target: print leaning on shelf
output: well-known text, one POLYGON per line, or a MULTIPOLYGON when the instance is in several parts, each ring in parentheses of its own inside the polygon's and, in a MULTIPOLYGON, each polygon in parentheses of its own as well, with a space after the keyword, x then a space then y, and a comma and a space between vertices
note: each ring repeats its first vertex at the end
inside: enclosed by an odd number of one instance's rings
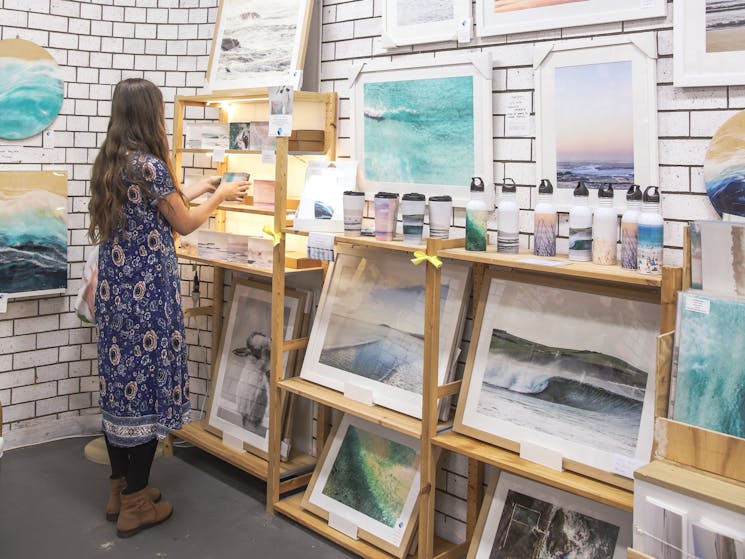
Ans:
POLYGON ((645 463, 650 459, 652 439, 656 341, 660 318, 660 305, 598 294, 542 285, 494 271, 488 274, 476 317, 472 344, 456 414, 454 430, 516 451, 526 441, 561 453, 564 458, 604 471, 630 476, 631 472, 616 468, 620 462, 645 463))
POLYGON ((698 221, 690 223, 692 288, 705 289, 708 294, 745 297, 745 224, 734 222, 710 221, 698 221))

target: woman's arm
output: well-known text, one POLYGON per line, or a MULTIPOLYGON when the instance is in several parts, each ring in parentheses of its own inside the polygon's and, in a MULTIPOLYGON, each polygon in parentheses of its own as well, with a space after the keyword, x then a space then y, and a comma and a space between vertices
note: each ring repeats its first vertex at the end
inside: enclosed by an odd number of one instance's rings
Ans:
POLYGON ((182 235, 188 235, 197 229, 214 211, 223 201, 241 198, 246 194, 249 185, 246 181, 220 183, 215 190, 214 194, 198 206, 190 207, 184 204, 183 200, 177 191, 167 195, 158 202, 158 208, 174 230, 182 235))

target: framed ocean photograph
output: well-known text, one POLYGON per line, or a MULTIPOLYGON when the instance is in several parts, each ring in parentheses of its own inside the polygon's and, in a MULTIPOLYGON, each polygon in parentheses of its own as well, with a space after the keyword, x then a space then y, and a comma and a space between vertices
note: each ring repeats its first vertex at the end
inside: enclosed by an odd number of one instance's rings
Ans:
POLYGON ((220 0, 207 73, 207 86, 212 92, 284 85, 293 85, 297 90, 300 86, 313 6, 313 0, 220 0))
POLYGON ((745 438, 745 343, 745 300, 718 296, 698 291, 679 293, 674 356, 673 361, 669 417, 680 422, 739 438, 745 438))
POLYGON ((67 223, 67 174, 63 171, 0 171, 0 262, 0 292, 11 298, 57 294, 66 292, 68 272, 67 249, 68 230, 67 223))
POLYGON ((739 0, 674 0, 673 35, 673 82, 676 87, 700 86, 737 85, 745 84, 745 69, 742 63, 745 52, 745 3, 739 0))
MULTIPOLYGON (((234 280, 232 296, 219 350, 215 364, 207 419, 207 429, 219 435, 226 434, 244 443, 244 448, 258 454, 266 453, 268 446, 270 354, 271 306, 271 285, 240 278, 234 280)), ((305 308, 305 293, 287 289, 285 295, 284 330, 286 339, 302 337, 301 327, 305 308)), ((294 364, 294 355, 287 351, 283 357, 284 372, 286 375, 294 364)))
POLYGON ((618 209, 625 206, 626 184, 658 184, 657 118, 656 107, 656 37, 654 33, 645 33, 627 37, 597 37, 591 40, 581 39, 546 45, 535 49, 536 143, 537 176, 548 177, 556 184, 555 201, 560 210, 569 211, 573 190, 579 181, 585 181, 589 189, 598 189, 603 183, 613 183, 615 194, 614 204, 618 209))
POLYGON ((420 477, 420 440, 350 415, 346 413, 328 440, 303 498, 302 506, 333 524, 335 517, 344 519, 345 524, 357 526, 357 536, 398 558, 404 558, 411 543, 417 518, 420 477))
POLYGON ((383 25, 382 40, 384 47, 395 47, 399 46, 444 41, 456 41, 459 27, 465 24, 471 27, 471 0, 383 0, 382 5, 382 21, 383 25))
POLYGON ((490 271, 487 275, 474 322, 474 328, 453 430, 518 452, 525 442, 560 453, 566 469, 592 469, 631 476, 631 469, 620 470, 617 465, 626 462, 640 465, 649 461, 652 447, 656 350, 660 319, 660 304, 579 290, 573 284, 557 287, 536 283, 536 278, 517 272, 490 271))
POLYGON ((485 497, 468 554, 466 559, 520 559, 549 557, 554 558, 564 557, 602 559, 625 559, 627 551, 632 542, 632 520, 631 513, 530 480, 500 471, 497 478, 491 482, 485 497))
POLYGON ((587 25, 592 25, 609 22, 662 17, 666 15, 666 0, 625 0, 621 2, 617 0, 476 0, 476 15, 477 35, 481 37, 587 25))
MULTIPOLYGON (((375 404, 421 418, 424 344, 425 269, 412 265, 410 253, 370 249, 362 250, 338 247, 337 256, 327 275, 300 376, 311 381, 345 393, 350 388, 370 391, 375 404)), ((438 384, 446 382, 461 336, 470 283, 470 265, 450 260, 442 269, 441 287, 438 384)))
POLYGON ((488 54, 438 53, 401 62, 378 60, 355 64, 349 81, 352 104, 352 131, 354 157, 360 164, 360 188, 370 200, 377 191, 404 193, 413 191, 428 195, 451 195, 455 206, 465 206, 470 196, 469 186, 472 176, 480 176, 487 186, 487 196, 493 201, 492 121, 491 60, 488 54))
POLYGON ((714 209, 721 218, 727 221, 742 221, 745 216, 745 111, 740 111, 723 123, 715 133, 708 145, 704 161, 703 173, 708 197, 714 209))

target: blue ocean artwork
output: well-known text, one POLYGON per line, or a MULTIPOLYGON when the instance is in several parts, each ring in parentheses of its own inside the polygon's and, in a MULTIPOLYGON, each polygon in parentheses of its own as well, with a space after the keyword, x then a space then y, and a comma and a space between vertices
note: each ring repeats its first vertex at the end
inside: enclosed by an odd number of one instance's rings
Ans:
POLYGON ((30 189, 24 192, 18 188, 8 189, 0 186, 0 293, 24 293, 66 288, 67 276, 67 244, 66 197, 41 189, 30 189))
POLYGON ((706 181, 706 190, 712 205, 719 215, 728 214, 740 216, 745 216, 745 164, 737 162, 734 166, 725 168, 721 172, 711 179, 706 181))
POLYGON ((28 138, 40 133, 48 127, 56 118, 61 108, 64 94, 64 84, 60 74, 60 69, 54 61, 49 59, 31 60, 9 57, 0 57, 0 122, 0 138, 14 140, 28 138))
POLYGON ((364 84, 364 175, 367 180, 385 182, 446 185, 467 185, 474 174, 474 85, 472 76, 381 82, 364 84))
POLYGON ((686 295, 680 307, 680 321, 676 381, 673 408, 673 419, 681 422, 745 439, 745 301, 721 298, 697 293, 686 295))

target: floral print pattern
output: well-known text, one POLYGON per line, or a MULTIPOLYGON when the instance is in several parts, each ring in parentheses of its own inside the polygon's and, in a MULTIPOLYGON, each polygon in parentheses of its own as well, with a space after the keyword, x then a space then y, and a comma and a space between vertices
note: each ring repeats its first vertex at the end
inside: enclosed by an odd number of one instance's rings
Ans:
POLYGON ((139 445, 155 438, 164 438, 171 430, 180 428, 189 418, 189 385, 183 316, 179 291, 180 285, 173 235, 169 225, 158 209, 159 200, 176 191, 163 161, 148 155, 136 154, 126 176, 141 177, 140 185, 127 181, 126 226, 112 238, 103 242, 99 252, 99 278, 95 309, 99 329, 98 348, 98 362, 104 430, 114 446, 129 447, 139 445))

